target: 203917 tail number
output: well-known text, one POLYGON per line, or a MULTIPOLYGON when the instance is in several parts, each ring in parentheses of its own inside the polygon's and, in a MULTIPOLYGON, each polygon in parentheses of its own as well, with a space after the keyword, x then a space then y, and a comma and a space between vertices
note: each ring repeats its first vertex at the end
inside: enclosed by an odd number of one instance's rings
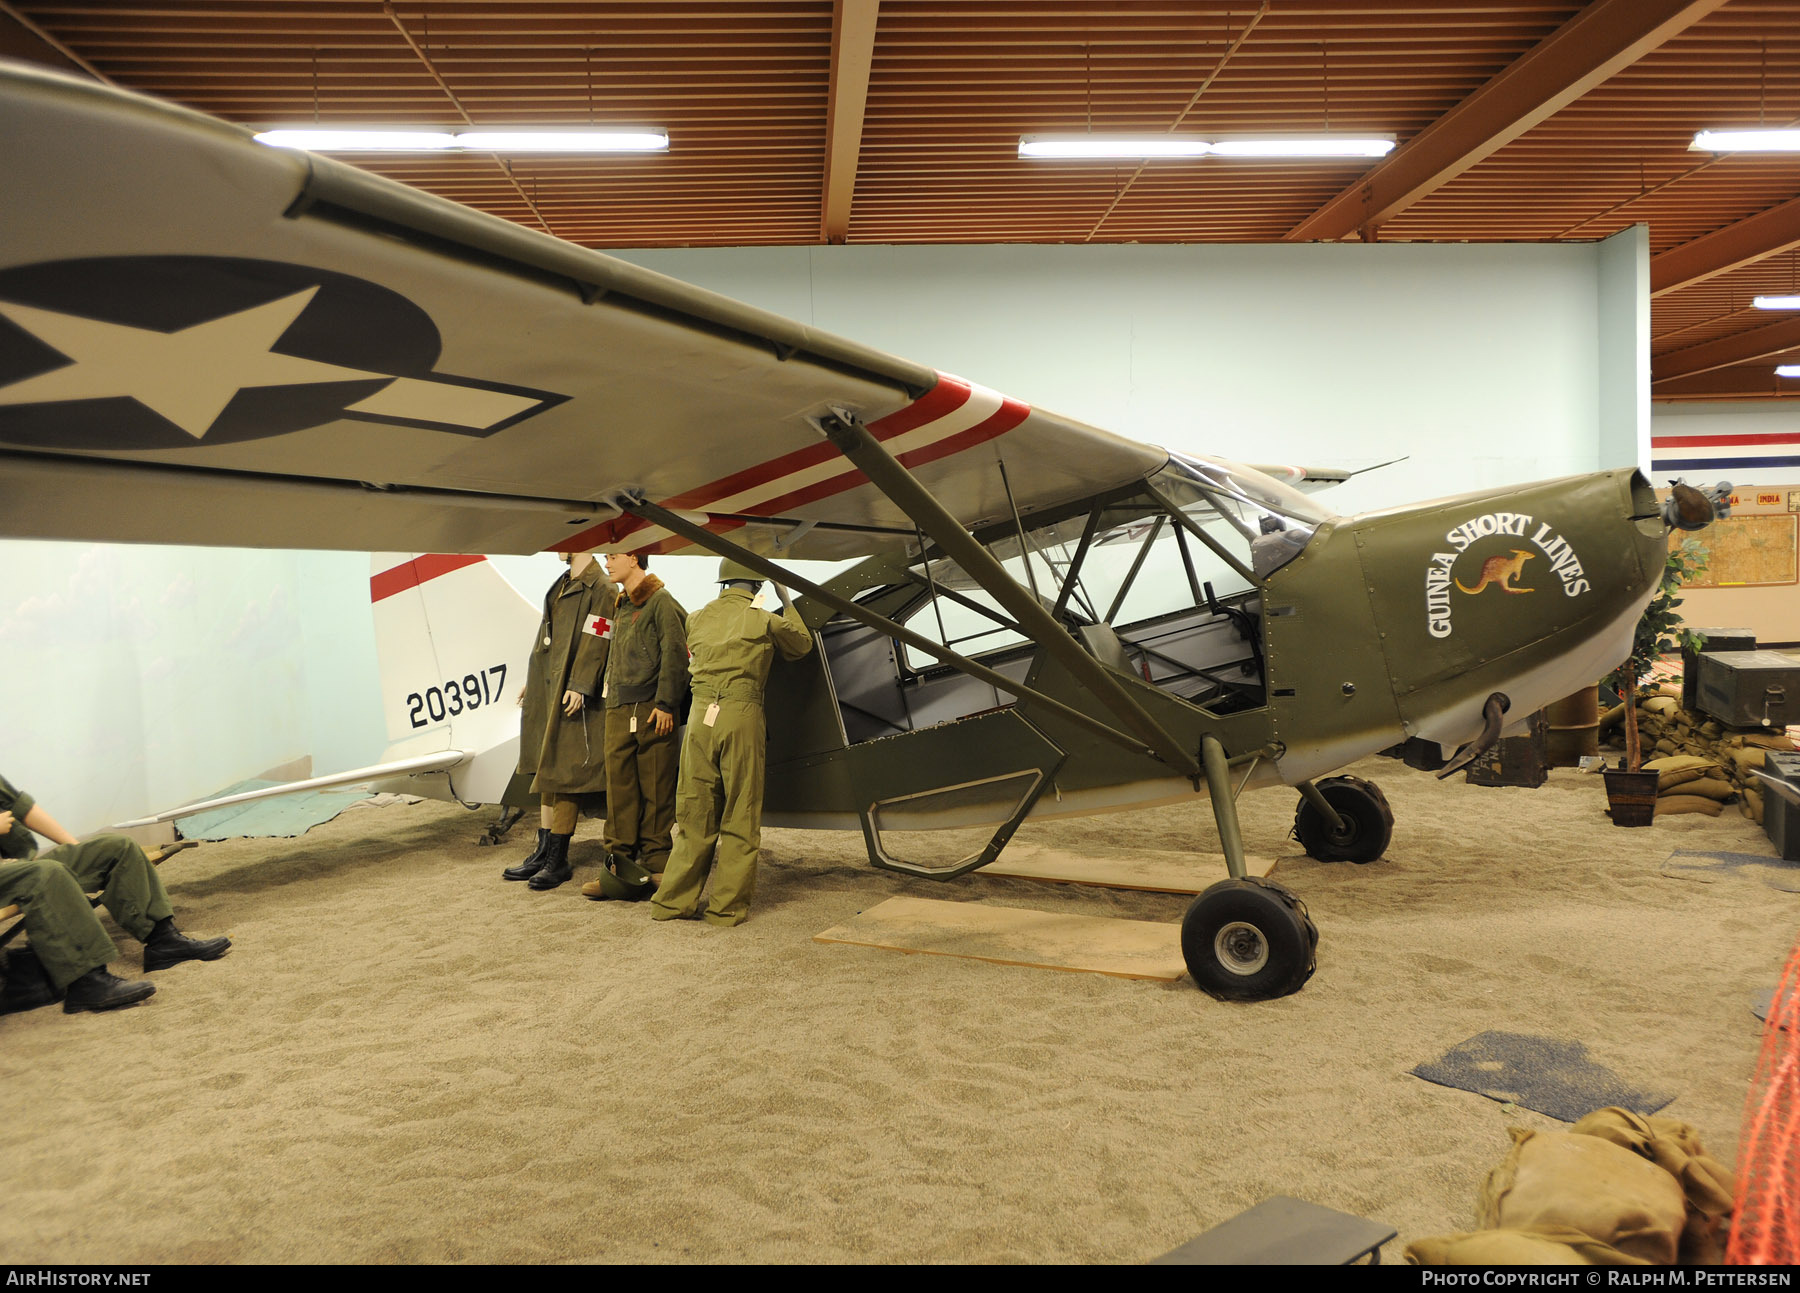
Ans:
POLYGON ((507 667, 502 662, 476 673, 465 674, 460 680, 452 678, 440 684, 407 695, 408 715, 412 728, 422 728, 492 703, 503 691, 507 667))

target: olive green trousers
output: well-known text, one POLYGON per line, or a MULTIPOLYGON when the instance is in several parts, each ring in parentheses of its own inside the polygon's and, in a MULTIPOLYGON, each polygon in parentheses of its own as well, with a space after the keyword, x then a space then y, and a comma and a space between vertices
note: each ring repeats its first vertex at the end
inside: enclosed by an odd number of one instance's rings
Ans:
POLYGON ((149 938, 156 921, 172 915, 172 906, 159 876, 138 845, 126 837, 113 835, 51 849, 31 860, 0 860, 0 905, 20 904, 31 947, 58 990, 88 971, 104 965, 118 955, 118 949, 89 904, 86 893, 99 888, 105 907, 122 930, 142 942, 149 938))
POLYGON ((675 819, 679 749, 674 731, 658 737, 652 725, 652 702, 606 708, 604 733, 607 798, 605 846, 608 851, 632 854, 647 871, 661 872, 672 847, 672 827, 675 819))
POLYGON ((682 750, 676 816, 680 831, 652 907, 652 918, 663 920, 690 917, 697 909, 710 872, 711 886, 703 918, 710 923, 735 926, 747 918, 755 883, 765 778, 766 732, 764 712, 761 703, 735 698, 721 699, 713 726, 707 726, 703 715, 712 702, 696 695, 682 750))

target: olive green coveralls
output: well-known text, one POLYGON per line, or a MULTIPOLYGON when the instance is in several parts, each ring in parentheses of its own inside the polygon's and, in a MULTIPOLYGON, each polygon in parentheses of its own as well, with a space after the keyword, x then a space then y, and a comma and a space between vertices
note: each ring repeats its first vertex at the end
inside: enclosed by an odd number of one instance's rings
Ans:
POLYGON ((676 815, 680 833, 651 909, 654 920, 690 917, 697 908, 710 871, 713 881, 704 919, 712 924, 737 925, 747 918, 759 850, 766 753, 764 687, 777 651, 787 660, 799 659, 814 647, 813 636, 792 606, 778 616, 753 605, 750 591, 734 585, 688 619, 692 704, 682 753, 676 815))
POLYGON ((687 614, 657 576, 647 574, 630 596, 622 588, 612 618, 613 636, 603 684, 607 806, 605 849, 634 858, 649 872, 663 872, 671 847, 677 785, 678 748, 675 729, 659 737, 653 728, 652 712, 660 707, 678 723, 688 683, 688 648, 685 629, 687 614))
POLYGON ((134 841, 114 834, 36 854, 36 836, 23 822, 37 801, 0 777, 0 811, 14 813, 13 827, 0 841, 0 905, 20 904, 31 948, 59 992, 89 970, 104 966, 120 953, 86 899, 86 891, 102 888, 104 904, 116 923, 132 937, 147 942, 157 921, 172 916, 172 906, 157 871, 134 841))

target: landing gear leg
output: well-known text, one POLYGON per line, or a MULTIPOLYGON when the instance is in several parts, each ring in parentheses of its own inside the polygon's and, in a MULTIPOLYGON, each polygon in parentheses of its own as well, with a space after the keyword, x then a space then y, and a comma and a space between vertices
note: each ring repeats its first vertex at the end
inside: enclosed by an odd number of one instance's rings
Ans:
POLYGON ((487 826, 477 841, 478 846, 488 846, 500 844, 511 829, 523 815, 524 809, 503 807, 500 816, 487 826))
POLYGON ((1212 735, 1202 737, 1201 751, 1202 763, 1220 839, 1228 870, 1233 879, 1241 880, 1248 875, 1240 825, 1235 804, 1235 797, 1230 782, 1227 757, 1221 743, 1212 735))
POLYGON ((1211 735, 1202 738, 1201 755, 1220 840, 1231 877, 1212 886, 1195 898, 1182 924, 1182 952, 1191 977, 1200 988, 1220 1000, 1264 1000, 1293 993, 1311 977, 1316 966, 1317 931, 1301 899, 1271 880, 1248 877, 1242 838, 1224 747, 1211 735))

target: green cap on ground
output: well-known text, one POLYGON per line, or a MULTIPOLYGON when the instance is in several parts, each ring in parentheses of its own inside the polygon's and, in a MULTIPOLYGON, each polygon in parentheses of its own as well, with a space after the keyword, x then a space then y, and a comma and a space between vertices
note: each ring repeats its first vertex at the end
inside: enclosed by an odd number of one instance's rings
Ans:
POLYGON ((616 854, 608 854, 608 866, 603 866, 597 879, 603 897, 611 900, 635 901, 650 897, 654 891, 649 874, 632 859, 616 854))
POLYGON ((729 558, 721 559, 717 581, 721 583, 734 580, 755 581, 762 581, 764 576, 741 563, 729 558))

